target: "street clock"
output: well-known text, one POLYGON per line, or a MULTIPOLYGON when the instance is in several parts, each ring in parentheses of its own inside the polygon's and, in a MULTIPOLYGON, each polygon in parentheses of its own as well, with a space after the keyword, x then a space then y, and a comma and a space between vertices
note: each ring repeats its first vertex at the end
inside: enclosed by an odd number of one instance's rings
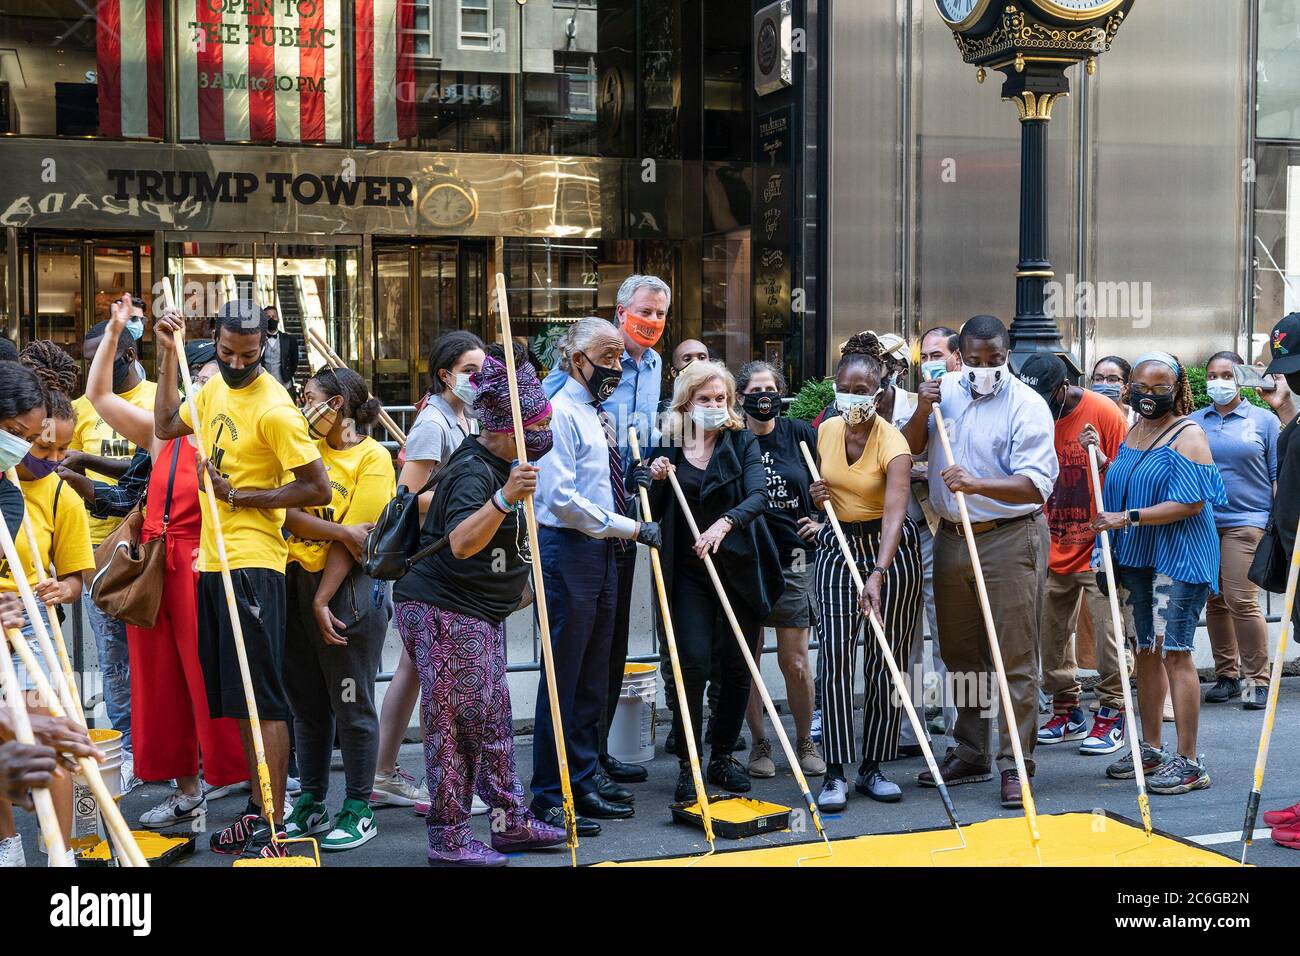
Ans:
POLYGON ((984 21, 999 14, 1001 8, 990 0, 935 0, 940 14, 952 30, 962 33, 977 32, 986 25, 984 21))
MULTIPOLYGON (((1024 74, 1028 63, 1036 63, 1040 82, 1043 74, 1063 74, 1067 67, 1081 60, 1088 60, 1090 73, 1096 56, 1108 49, 1136 0, 934 0, 937 11, 952 32, 964 61, 980 67, 981 82, 986 68, 1024 74)), ((1063 77, 1055 83, 1062 94, 1068 87, 1063 77)))
POLYGON ((1090 76, 1095 70, 1097 57, 1109 49, 1136 0, 934 0, 937 11, 951 31, 964 61, 978 68, 977 80, 984 83, 987 70, 998 70, 1004 77, 1001 96, 1016 106, 1021 122, 1020 257, 1016 269, 1016 313, 1010 328, 1013 367, 1017 369, 1034 352, 1054 352, 1078 375, 1079 360, 1064 350, 1055 317, 1046 312, 1047 288, 1056 279, 1048 254, 1048 131, 1054 105, 1069 94, 1068 68, 1083 61, 1090 76))

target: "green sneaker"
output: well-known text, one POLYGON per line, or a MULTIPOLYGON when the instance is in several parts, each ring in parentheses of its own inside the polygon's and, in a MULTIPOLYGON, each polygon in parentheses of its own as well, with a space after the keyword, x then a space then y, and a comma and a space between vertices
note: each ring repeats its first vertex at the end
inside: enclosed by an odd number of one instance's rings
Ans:
POLYGON ((377 828, 373 812, 365 801, 347 799, 334 819, 333 828, 320 842, 320 850, 325 851, 341 851, 359 847, 377 835, 377 828))
POLYGON ((291 811, 284 819, 285 835, 290 838, 311 836, 329 829, 329 821, 327 809, 313 794, 303 791, 294 803, 291 811))

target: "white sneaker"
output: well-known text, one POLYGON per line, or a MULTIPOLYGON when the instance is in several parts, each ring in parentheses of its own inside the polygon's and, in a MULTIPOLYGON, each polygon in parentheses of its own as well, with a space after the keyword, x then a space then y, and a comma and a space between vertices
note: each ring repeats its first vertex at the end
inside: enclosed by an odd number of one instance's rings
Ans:
POLYGON ((136 777, 134 770, 134 763, 133 756, 129 753, 125 753, 123 759, 120 770, 121 786, 121 796, 125 796, 141 785, 143 781, 136 777))
POLYGON ((480 816, 488 813, 489 809, 488 805, 480 799, 478 795, 474 793, 472 800, 472 816, 480 816))
POLYGON ((203 781, 202 785, 203 791, 203 795, 208 799, 213 800, 217 800, 229 795, 237 791, 250 791, 251 789, 249 782, 245 781, 214 787, 203 781))
POLYGON ((414 777, 396 766, 393 773, 376 773, 369 802, 371 806, 413 806, 419 803, 427 803, 429 798, 427 791, 423 785, 418 783, 414 777))
POLYGON ((171 794, 160 804, 143 813, 139 819, 140 825, 152 829, 160 829, 197 819, 207 812, 207 798, 201 793, 196 796, 188 796, 178 791, 171 794))
POLYGON ((0 868, 26 867, 21 834, 0 841, 0 868))

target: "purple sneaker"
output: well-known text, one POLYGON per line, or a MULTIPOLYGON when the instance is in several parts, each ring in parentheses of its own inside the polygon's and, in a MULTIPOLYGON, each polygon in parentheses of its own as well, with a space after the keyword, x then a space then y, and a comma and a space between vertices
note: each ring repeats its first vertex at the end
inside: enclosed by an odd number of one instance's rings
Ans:
POLYGON ((454 849, 441 849, 429 848, 427 856, 428 865, 438 867, 497 867, 506 865, 508 861, 506 856, 477 840, 471 839, 466 846, 454 849))
POLYGON ((492 848, 503 853, 516 852, 524 852, 560 846, 567 842, 566 832, 562 829, 548 825, 534 818, 530 817, 518 825, 503 832, 493 832, 491 839, 492 848))

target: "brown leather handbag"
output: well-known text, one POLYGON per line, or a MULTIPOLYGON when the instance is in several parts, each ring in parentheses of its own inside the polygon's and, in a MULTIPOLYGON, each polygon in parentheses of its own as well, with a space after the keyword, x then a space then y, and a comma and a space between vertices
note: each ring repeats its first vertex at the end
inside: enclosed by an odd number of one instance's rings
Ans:
POLYGON ((144 499, 124 518, 120 524, 95 550, 96 571, 89 589, 91 599, 105 614, 141 628, 152 628, 156 621, 165 582, 167 556, 165 535, 170 518, 173 487, 181 442, 177 440, 174 445, 163 515, 162 532, 158 537, 147 542, 140 542, 143 520, 144 499))

